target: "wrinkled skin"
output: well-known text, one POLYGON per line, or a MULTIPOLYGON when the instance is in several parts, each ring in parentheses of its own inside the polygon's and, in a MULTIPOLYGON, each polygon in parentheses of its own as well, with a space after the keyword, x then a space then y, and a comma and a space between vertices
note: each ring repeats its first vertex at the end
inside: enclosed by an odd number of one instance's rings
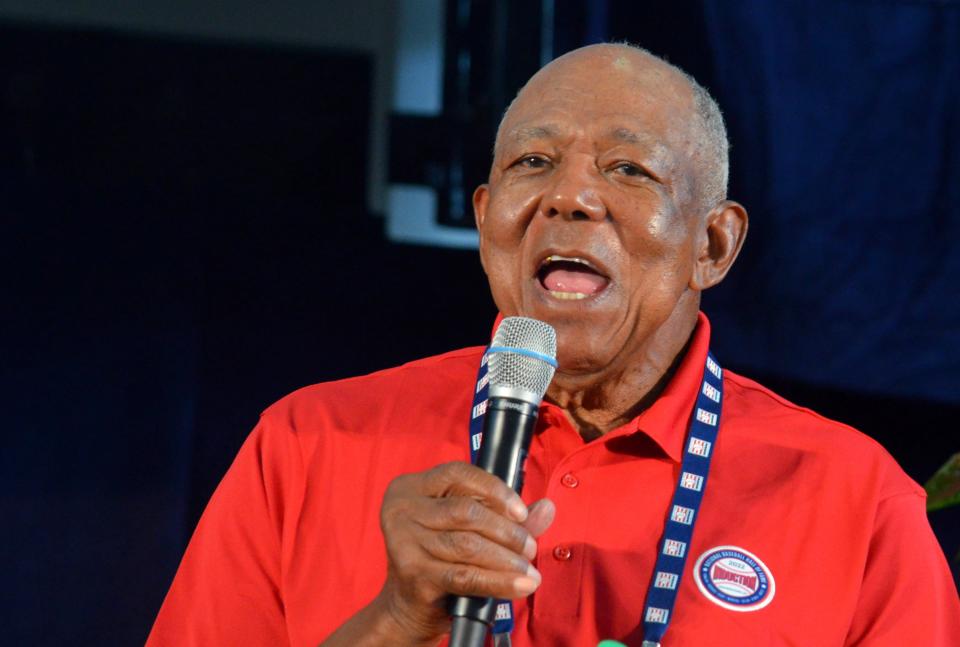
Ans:
POLYGON ((381 518, 390 559, 387 586, 392 613, 402 622, 412 624, 412 635, 440 635, 449 631, 449 618, 443 606, 448 594, 469 595, 507 599, 530 595, 540 583, 540 576, 530 562, 536 555, 535 537, 543 533, 553 520, 553 503, 543 500, 528 510, 519 497, 500 480, 466 463, 449 463, 424 473, 401 476, 392 483, 385 497, 381 518))
POLYGON ((565 409, 581 431, 598 435, 635 417, 639 394, 648 394, 667 373, 695 328, 700 291, 719 282, 732 264, 746 231, 746 214, 740 205, 726 201, 706 207, 699 188, 702 160, 698 153, 691 91, 685 79, 658 61, 616 46, 598 46, 571 52, 535 75, 508 111, 500 129, 489 182, 475 190, 474 201, 482 260, 497 305, 504 315, 523 315, 546 321, 557 329, 559 368, 547 396, 565 409), (541 262, 549 253, 588 259, 610 282, 600 295, 576 301, 554 299, 542 286, 536 273, 541 262))
MULTIPOLYGON (((546 321, 557 329, 559 368, 546 397, 563 407, 573 425, 589 440, 628 421, 656 397, 695 327, 701 291, 719 282, 731 266, 746 235, 746 212, 730 200, 708 205, 701 191, 704 163, 698 150, 691 90, 682 76, 662 63, 626 47, 604 45, 579 49, 551 63, 530 80, 508 111, 499 131, 489 182, 475 190, 474 203, 482 261, 498 308, 505 315, 525 315, 546 321), (545 289, 537 272, 544 257, 553 254, 586 259, 606 278, 605 288, 586 299, 558 299, 545 289)), ((554 516, 553 504, 545 499, 527 508, 501 481, 468 464, 453 463, 393 480, 380 511, 388 555, 388 571, 384 587, 375 600, 344 624, 324 645, 435 645, 450 628, 443 605, 449 594, 512 598, 531 594, 541 582, 530 563, 537 551, 534 539, 548 528, 554 516)))

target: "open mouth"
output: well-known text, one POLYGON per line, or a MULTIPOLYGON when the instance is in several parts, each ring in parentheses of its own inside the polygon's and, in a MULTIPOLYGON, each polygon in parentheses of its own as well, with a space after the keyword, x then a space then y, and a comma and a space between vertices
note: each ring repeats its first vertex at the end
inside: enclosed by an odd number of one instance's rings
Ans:
POLYGON ((581 258, 552 255, 546 257, 541 263, 537 272, 537 277, 541 285, 549 292, 552 297, 563 300, 579 300, 593 296, 603 291, 611 281, 588 261, 581 258))

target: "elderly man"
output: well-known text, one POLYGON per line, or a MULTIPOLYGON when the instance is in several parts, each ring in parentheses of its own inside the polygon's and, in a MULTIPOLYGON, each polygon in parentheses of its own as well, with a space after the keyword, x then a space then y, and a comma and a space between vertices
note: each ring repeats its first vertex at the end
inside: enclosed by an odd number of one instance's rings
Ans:
POLYGON ((469 465, 468 424, 482 347, 455 351, 363 377, 308 387, 269 407, 219 487, 199 524, 149 640, 150 645, 437 645, 451 629, 444 601, 452 594, 513 599, 513 645, 592 646, 602 639, 695 646, 790 645, 960 645, 960 605, 942 554, 925 519, 923 493, 878 445, 859 433, 785 401, 752 381, 722 370, 709 354, 710 324, 699 311, 700 292, 722 281, 744 241, 748 220, 742 205, 726 200, 727 146, 721 114, 706 92, 684 73, 641 50, 621 45, 599 45, 570 52, 539 71, 522 90, 500 124, 489 181, 473 194, 482 262, 500 313, 541 319, 557 329, 559 367, 546 395, 528 458, 523 500, 497 479, 469 465))

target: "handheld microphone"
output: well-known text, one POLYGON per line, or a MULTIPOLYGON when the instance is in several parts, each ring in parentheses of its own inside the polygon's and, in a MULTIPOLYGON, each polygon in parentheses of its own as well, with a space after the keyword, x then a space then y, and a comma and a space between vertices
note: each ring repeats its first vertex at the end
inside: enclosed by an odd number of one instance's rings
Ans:
MULTIPOLYGON (((508 317, 503 319, 494 336, 488 355, 489 396, 483 426, 483 439, 476 466, 498 477, 519 494, 522 488, 524 462, 528 453, 540 403, 554 374, 556 363, 556 333, 550 325, 534 319, 523 317, 508 317)), ((494 620, 498 601, 494 599, 452 595, 448 606, 453 620, 449 647, 481 647, 494 620)))

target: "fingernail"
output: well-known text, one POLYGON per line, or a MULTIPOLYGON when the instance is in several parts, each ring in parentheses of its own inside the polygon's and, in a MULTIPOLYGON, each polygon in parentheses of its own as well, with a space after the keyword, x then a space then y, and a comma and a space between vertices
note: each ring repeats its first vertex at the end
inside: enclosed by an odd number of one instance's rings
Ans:
POLYGON ((533 593, 539 587, 539 582, 531 577, 522 576, 515 579, 513 583, 515 592, 516 592, 517 596, 527 596, 533 593))
POLYGON ((519 497, 513 497, 509 503, 508 508, 511 514, 517 521, 521 522, 525 521, 528 515, 528 511, 527 507, 519 497))
POLYGON ((539 584, 542 580, 542 576, 538 570, 531 564, 526 568, 526 575, 532 578, 539 584))
POLYGON ((531 560, 535 558, 537 554, 537 545, 535 540, 529 534, 526 538, 525 543, 523 551, 524 556, 531 560))

